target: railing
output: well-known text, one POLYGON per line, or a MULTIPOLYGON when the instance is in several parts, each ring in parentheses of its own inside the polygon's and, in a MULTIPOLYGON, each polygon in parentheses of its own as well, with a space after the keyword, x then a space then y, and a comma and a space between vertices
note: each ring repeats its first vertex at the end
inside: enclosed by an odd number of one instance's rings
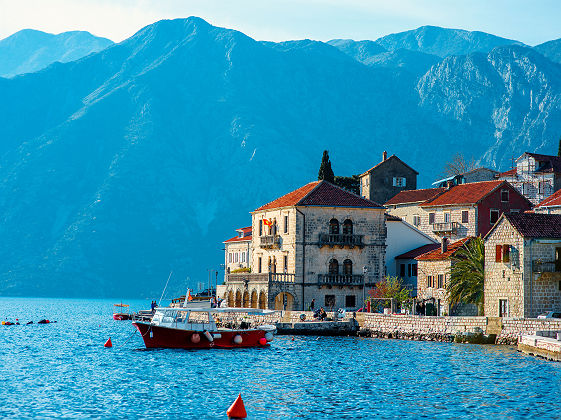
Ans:
POLYGON ((283 283, 295 283, 295 273, 232 273, 227 275, 226 282, 241 282, 248 283, 259 282, 264 283, 268 282, 283 283))
POLYGON ((363 285, 364 279, 364 275, 356 275, 334 274, 318 274, 318 284, 321 285, 363 285))
POLYGON ((331 246, 343 246, 356 247, 354 246, 362 247, 364 246, 362 240, 364 235, 344 234, 319 234, 319 246, 321 247, 326 245, 331 246))
POLYGON ((269 281, 271 282, 284 283, 294 283, 295 281, 295 274, 291 273, 269 273, 269 281))
POLYGON ((280 236, 278 235, 266 235, 260 237, 260 247, 263 248, 278 248, 280 244, 280 236))
POLYGON ((457 222, 447 222, 443 223, 434 223, 433 226, 433 232, 436 233, 449 233, 447 232, 455 233, 457 232, 460 226, 461 225, 457 222))
POLYGON ((533 263, 533 270, 531 270, 535 273, 556 272, 560 271, 557 266, 556 262, 554 261, 550 261, 534 260, 533 263))

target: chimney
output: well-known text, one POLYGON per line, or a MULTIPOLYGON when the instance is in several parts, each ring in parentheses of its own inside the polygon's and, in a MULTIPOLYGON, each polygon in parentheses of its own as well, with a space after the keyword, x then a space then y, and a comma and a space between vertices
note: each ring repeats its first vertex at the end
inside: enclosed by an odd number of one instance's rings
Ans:
POLYGON ((387 151, 384 151, 383 154, 383 160, 381 161, 385 161, 387 158, 387 151))
POLYGON ((443 254, 447 252, 448 248, 448 239, 447 237, 443 237, 441 241, 441 253, 443 254))
POLYGON ((454 181, 452 180, 448 180, 446 183, 446 188, 447 190, 451 189, 454 185, 454 181))

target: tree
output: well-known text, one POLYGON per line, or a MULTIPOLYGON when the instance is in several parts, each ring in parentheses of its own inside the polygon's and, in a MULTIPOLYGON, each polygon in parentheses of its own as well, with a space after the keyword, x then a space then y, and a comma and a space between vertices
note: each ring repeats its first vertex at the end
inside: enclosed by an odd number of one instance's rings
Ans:
POLYGON ((318 180, 324 180, 334 184, 335 181, 335 177, 332 169, 331 164, 327 150, 324 150, 321 164, 318 176, 318 180))
POLYGON ((473 158, 468 162, 461 153, 456 153, 449 162, 446 163, 443 169, 443 177, 449 177, 463 174, 475 168, 475 162, 473 158))
POLYGON ((484 296, 484 240, 480 237, 476 237, 461 247, 452 257, 452 267, 450 273, 450 279, 447 287, 448 299, 451 306, 461 303, 469 303, 477 305, 479 313, 481 312, 484 296))
POLYGON ((410 299, 410 290, 403 285, 403 281, 400 277, 394 276, 386 276, 384 279, 375 284, 375 288, 369 291, 370 297, 377 299, 374 302, 374 306, 384 302, 379 299, 387 299, 387 303, 393 298, 400 308, 406 301, 410 299))
POLYGON ((559 140, 558 153, 558 157, 561 157, 561 136, 559 140))
POLYGON ((360 179, 358 175, 352 175, 351 177, 341 176, 335 176, 334 184, 346 190, 354 193, 358 195, 360 194, 360 179))

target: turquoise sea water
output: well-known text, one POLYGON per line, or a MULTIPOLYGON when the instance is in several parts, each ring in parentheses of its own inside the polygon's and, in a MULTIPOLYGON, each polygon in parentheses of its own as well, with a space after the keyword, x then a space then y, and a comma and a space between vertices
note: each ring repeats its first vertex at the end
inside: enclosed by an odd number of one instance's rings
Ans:
MULTIPOLYGON (((269 349, 205 350, 145 350, 141 338, 128 321, 112 321, 112 300, 23 299, 0 298, 0 317, 23 322, 45 318, 57 320, 57 324, 39 325, 0 326, 0 416, 15 418, 148 418, 225 419, 227 409, 241 391, 250 419, 435 418, 561 418, 561 363, 554 363, 523 355, 508 347, 357 338, 297 337, 292 342, 289 336, 276 337, 269 349), (102 347, 109 336, 113 339, 113 348, 102 347)), ((131 301, 133 309, 147 308, 149 302, 131 301)))

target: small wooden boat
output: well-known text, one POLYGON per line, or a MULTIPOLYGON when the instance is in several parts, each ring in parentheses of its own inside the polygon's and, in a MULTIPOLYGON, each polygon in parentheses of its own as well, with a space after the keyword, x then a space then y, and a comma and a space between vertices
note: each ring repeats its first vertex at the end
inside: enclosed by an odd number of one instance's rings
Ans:
POLYGON ((114 305, 113 318, 115 320, 130 320, 131 318, 131 314, 127 311, 129 310, 124 308, 129 308, 129 305, 120 303, 121 304, 116 304, 114 305))
POLYGON ((276 327, 272 325, 264 325, 252 326, 247 322, 240 319, 240 314, 271 314, 275 311, 247 308, 199 308, 182 307, 178 308, 157 308, 151 321, 134 321, 133 324, 142 335, 146 348, 176 348, 187 349, 267 347, 272 340, 276 327), (219 316, 221 321, 216 322, 219 316))

